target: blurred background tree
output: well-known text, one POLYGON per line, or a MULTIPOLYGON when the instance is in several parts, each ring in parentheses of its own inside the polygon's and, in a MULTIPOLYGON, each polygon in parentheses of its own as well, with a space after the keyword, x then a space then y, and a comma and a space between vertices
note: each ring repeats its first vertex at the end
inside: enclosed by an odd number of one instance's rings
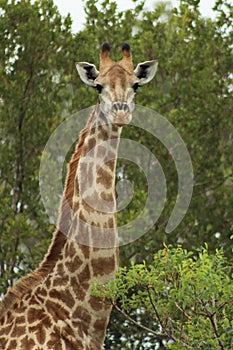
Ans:
MULTIPOLYGON (((158 159, 165 173, 168 189, 167 200, 163 213, 152 229, 136 242, 121 248, 121 266, 129 266, 131 261, 138 263, 143 261, 152 262, 154 254, 166 243, 175 246, 179 243, 188 250, 197 249, 207 241, 210 252, 214 253, 216 248, 223 248, 225 255, 230 258, 232 253, 230 238, 233 226, 232 121, 232 50, 233 38, 231 29, 233 13, 231 2, 216 0, 214 10, 217 16, 214 20, 201 17, 198 0, 180 0, 180 5, 175 9, 168 3, 159 3, 149 10, 144 10, 144 1, 135 0, 135 9, 123 12, 117 11, 117 2, 109 0, 97 1, 85 1, 86 20, 84 29, 73 35, 70 15, 63 19, 53 1, 33 1, 27 0, 15 1, 1 0, 0 5, 0 162, 0 295, 4 294, 9 286, 18 278, 37 266, 45 253, 54 228, 50 223, 40 200, 38 175, 41 155, 44 147, 53 130, 70 114, 94 104, 97 98, 96 91, 83 85, 75 70, 74 61, 90 61, 98 66, 100 45, 106 41, 112 45, 112 59, 120 60, 120 47, 122 42, 128 42, 131 46, 134 63, 157 58, 160 65, 155 78, 148 87, 139 89, 136 98, 136 103, 151 108, 168 119, 178 131, 186 144, 192 159, 194 174, 194 192, 188 212, 178 227, 168 235, 164 231, 177 196, 177 175, 175 165, 169 152, 158 140, 142 130, 128 126, 123 131, 123 137, 130 138, 145 145, 158 159)), ((106 343, 106 349, 164 349, 163 339, 152 337, 114 311, 109 325, 106 343)), ((130 205, 119 213, 119 224, 128 222, 142 210, 147 191, 144 176, 134 164, 120 160, 118 166, 118 175, 134 183, 134 196, 130 205)), ((153 328, 153 322, 146 312, 139 315, 144 324, 153 328)))
POLYGON ((40 199, 38 178, 41 153, 52 131, 62 119, 63 112, 66 108, 67 99, 66 77, 70 70, 68 56, 73 39, 70 31, 71 21, 69 17, 62 19, 52 1, 38 1, 33 4, 29 1, 1 1, 0 10, 1 14, 0 21, 0 140, 1 147, 0 151, 1 175, 0 192, 0 259, 1 263, 0 274, 0 283, 1 293, 5 293, 8 286, 12 284, 14 280, 36 266, 41 259, 51 237, 50 235, 53 228, 49 223, 40 199))

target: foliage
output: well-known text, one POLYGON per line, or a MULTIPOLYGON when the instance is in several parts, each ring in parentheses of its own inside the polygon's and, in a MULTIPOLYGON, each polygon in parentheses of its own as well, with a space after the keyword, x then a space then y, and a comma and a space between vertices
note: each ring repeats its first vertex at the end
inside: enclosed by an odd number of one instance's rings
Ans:
POLYGON ((57 10, 52 1, 37 1, 32 4, 28 1, 0 1, 0 8, 1 15, 0 22, 0 145, 1 180, 0 187, 0 294, 6 291, 8 286, 12 284, 13 280, 35 267, 42 258, 49 241, 53 228, 48 222, 42 204, 39 200, 39 184, 38 180, 40 159, 41 153, 50 134, 61 118, 61 114, 66 106, 65 101, 67 94, 65 75, 68 70, 66 56, 63 52, 72 39, 70 31, 71 22, 69 17, 63 20, 57 10))
POLYGON ((159 251, 154 255, 152 264, 143 263, 139 264, 132 263, 129 268, 124 267, 120 269, 116 279, 104 286, 94 285, 94 294, 108 298, 118 311, 133 323, 138 325, 148 332, 152 339, 163 339, 163 343, 167 349, 231 349, 233 334, 233 310, 232 281, 230 277, 232 270, 232 263, 228 262, 222 251, 217 250, 215 254, 209 254, 207 246, 194 252, 185 250, 180 245, 176 248, 169 246, 159 251), (146 314, 150 322, 150 328, 142 324, 141 314, 146 314))

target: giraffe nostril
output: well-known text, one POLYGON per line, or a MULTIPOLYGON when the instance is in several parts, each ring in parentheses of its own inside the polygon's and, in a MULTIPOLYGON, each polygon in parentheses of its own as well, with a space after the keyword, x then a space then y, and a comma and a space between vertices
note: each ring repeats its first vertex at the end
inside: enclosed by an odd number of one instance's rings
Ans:
POLYGON ((112 111, 115 112, 119 111, 123 111, 128 113, 129 111, 129 107, 127 103, 118 102, 114 102, 116 103, 113 103, 112 107, 112 111))
POLYGON ((129 111, 129 108, 127 104, 125 103, 124 102, 123 107, 122 109, 127 112, 129 111))
POLYGON ((113 103, 112 107, 112 111, 115 112, 119 109, 118 104, 119 103, 113 103))

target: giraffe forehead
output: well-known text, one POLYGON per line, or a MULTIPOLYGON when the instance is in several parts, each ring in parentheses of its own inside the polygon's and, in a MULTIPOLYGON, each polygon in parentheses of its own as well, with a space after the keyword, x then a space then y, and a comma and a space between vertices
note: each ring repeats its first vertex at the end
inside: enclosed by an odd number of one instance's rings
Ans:
POLYGON ((113 88, 118 85, 124 87, 129 84, 132 84, 136 77, 134 74, 134 72, 130 72, 123 67, 117 63, 113 64, 108 70, 101 74, 101 71, 99 77, 97 78, 97 82, 99 82, 103 84, 108 85, 112 88, 113 88))

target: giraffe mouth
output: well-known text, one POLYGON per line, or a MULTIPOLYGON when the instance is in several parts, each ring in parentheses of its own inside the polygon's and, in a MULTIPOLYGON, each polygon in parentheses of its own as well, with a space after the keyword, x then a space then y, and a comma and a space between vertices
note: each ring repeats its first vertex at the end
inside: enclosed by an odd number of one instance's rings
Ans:
POLYGON ((123 115, 119 113, 115 116, 114 115, 113 124, 119 127, 121 127, 125 126, 129 124, 131 120, 131 114, 127 114, 127 115, 125 114, 123 115))

